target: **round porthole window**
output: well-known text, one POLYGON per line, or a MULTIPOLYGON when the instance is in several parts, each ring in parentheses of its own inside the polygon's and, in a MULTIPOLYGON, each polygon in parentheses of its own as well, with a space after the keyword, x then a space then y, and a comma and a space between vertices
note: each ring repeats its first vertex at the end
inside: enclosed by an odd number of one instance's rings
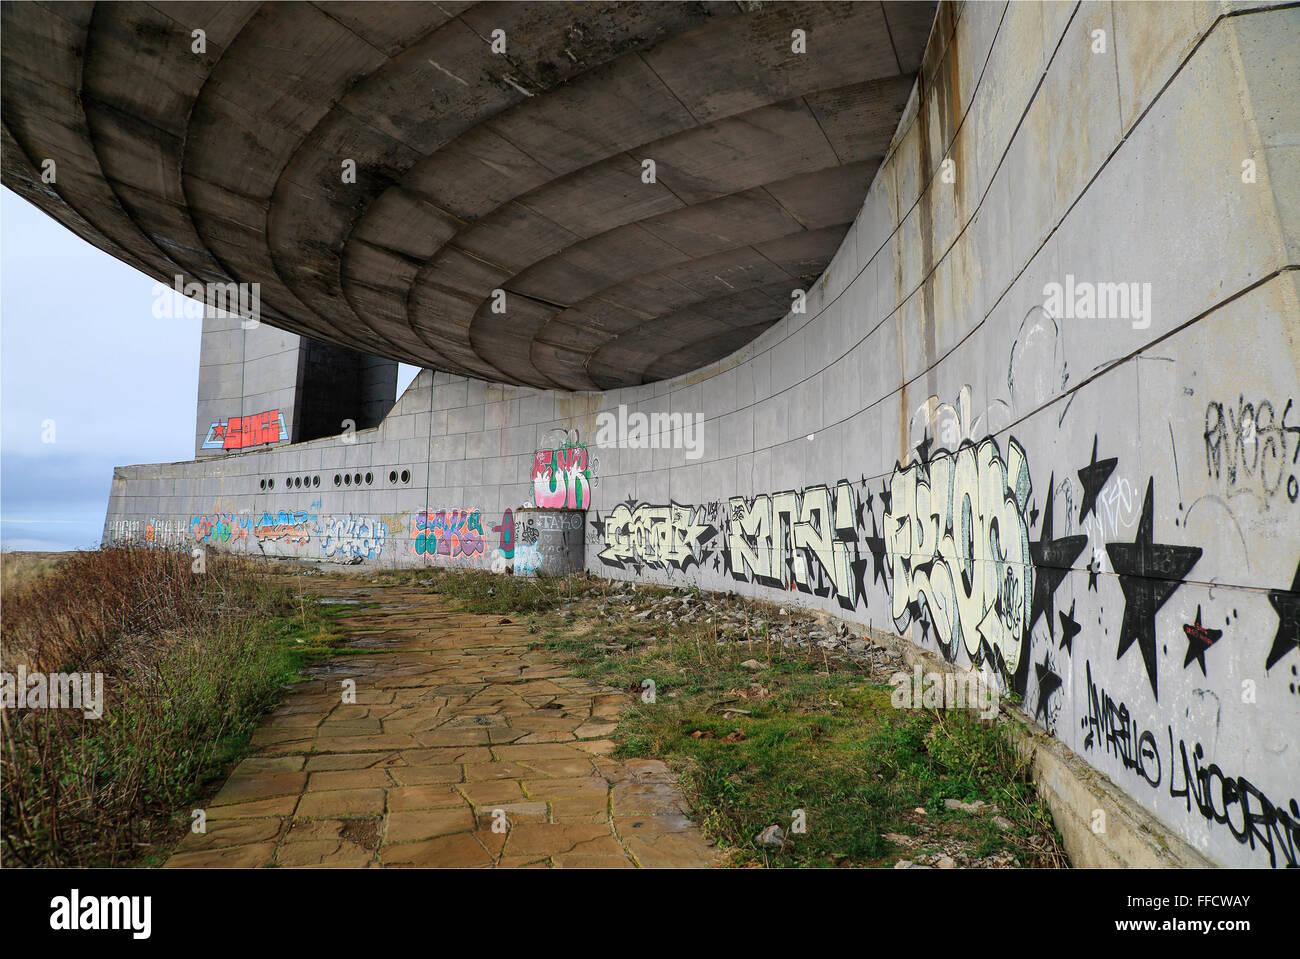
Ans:
POLYGON ((361 485, 362 479, 361 474, 357 472, 354 476, 353 480, 355 485, 361 485))
POLYGON ((341 485, 342 481, 340 474, 335 474, 334 479, 334 484, 336 487, 341 485))
POLYGON ((268 489, 274 489, 275 485, 275 482, 273 478, 267 479, 268 489))
POLYGON ((318 474, 312 478, 312 487, 319 487, 320 483, 320 478, 318 474))
POLYGON ((408 470, 403 470, 401 473, 401 482, 405 484, 405 483, 409 482, 410 474, 408 470))
POLYGON ((344 483, 347 487, 351 485, 351 475, 344 475, 344 483))
POLYGON ((390 483, 394 484, 397 482, 398 476, 397 472, 395 471, 390 471, 389 478, 390 483))
POLYGON ((264 491, 267 487, 267 482, 265 478, 263 478, 260 483, 260 488, 264 491))
POLYGON ((366 485, 372 485, 373 481, 373 474, 369 472, 365 476, 365 481, 366 485))

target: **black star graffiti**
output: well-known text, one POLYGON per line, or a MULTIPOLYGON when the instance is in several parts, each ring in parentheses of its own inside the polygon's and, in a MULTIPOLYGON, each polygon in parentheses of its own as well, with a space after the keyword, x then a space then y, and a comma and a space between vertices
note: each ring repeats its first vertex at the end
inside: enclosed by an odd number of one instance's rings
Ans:
POLYGON ((855 595, 863 597, 865 602, 866 583, 865 582, 865 572, 868 561, 864 558, 860 557, 851 561, 851 570, 854 580, 856 591, 855 595))
POLYGON ((1194 624, 1184 624, 1183 629, 1188 639, 1188 647, 1184 663, 1185 669, 1194 661, 1198 662, 1202 671, 1203 675, 1207 675, 1205 656, 1206 651, 1222 636, 1223 631, 1218 629, 1208 629, 1202 625, 1202 608, 1198 605, 1194 624))
POLYGON ((1062 679, 1053 671, 1047 662, 1035 665, 1039 688, 1039 695, 1034 718, 1042 717, 1044 726, 1048 725, 1049 719, 1048 710, 1050 697, 1062 686, 1062 679))
POLYGON ((1054 474, 1049 485, 1038 542, 1030 544, 1030 553, 1034 568, 1034 589, 1029 626, 1031 630, 1040 615, 1045 615, 1050 635, 1054 638, 1055 629, 1054 616, 1055 612, 1053 596, 1088 541, 1084 534, 1052 540, 1054 483, 1054 474))
POLYGON ((1072 656, 1072 645, 1073 639, 1081 630, 1081 625, 1074 619, 1075 609, 1075 602, 1074 601, 1068 614, 1064 612, 1058 612, 1063 634, 1058 647, 1064 649, 1072 656))
POLYGON ((855 528, 865 530, 865 525, 864 512, 866 508, 866 503, 859 497, 855 515, 855 528))
POLYGON ((1090 558, 1087 568, 1088 576, 1088 589, 1093 591, 1097 590, 1099 567, 1094 558, 1090 558))
POLYGON ((923 439, 921 443, 917 445, 916 450, 921 463, 928 462, 930 451, 934 441, 928 435, 928 427, 926 427, 923 433, 923 439))
POLYGON ((996 595, 991 607, 976 626, 976 633, 980 639, 980 662, 986 661, 994 663, 1000 674, 1004 668, 1004 661, 1000 651, 994 647, 983 627, 986 622, 993 624, 1003 622, 1004 612, 1001 596, 996 595))
POLYGON ((889 492, 887 483, 882 483, 881 500, 882 498, 882 510, 884 515, 888 516, 892 510, 892 494, 889 492))
POLYGON ((1040 513, 1040 512, 1035 503, 1031 503, 1030 516, 1030 526, 1037 524, 1037 519, 1040 513))
POLYGON ((917 610, 917 621, 921 631, 923 644, 928 642, 930 629, 929 618, 922 609, 918 605, 917 610))
POLYGON ((714 571, 718 571, 720 569, 722 562, 722 558, 720 554, 715 554, 713 558, 713 567, 714 571))
POLYGON ((1090 511, 1095 512, 1096 497, 1110 477, 1118 462, 1117 457, 1097 461, 1097 450, 1098 440, 1095 434, 1090 464, 1076 472, 1084 489, 1079 518, 1081 524, 1090 511))
POLYGON ((1288 653, 1300 650, 1300 564, 1298 562, 1290 590, 1269 590, 1268 599, 1279 617, 1279 626, 1266 662, 1266 670, 1270 669, 1288 653))
POLYGON ((591 520, 590 524, 597 535, 603 539, 604 536, 606 523, 600 519, 599 512, 595 512, 595 519, 591 520))
POLYGON ((873 535, 863 538, 872 556, 873 575, 872 584, 879 580, 883 581, 886 588, 888 588, 888 580, 886 576, 886 551, 884 539, 880 534, 873 514, 872 519, 873 535))
POLYGON ((1107 543, 1106 549, 1124 595, 1125 607, 1116 656, 1118 661, 1135 642, 1139 647, 1153 693, 1158 700, 1156 656, 1155 617, 1158 611, 1181 584, 1186 575, 1203 554, 1200 548, 1154 543, 1153 538, 1153 478, 1148 483, 1135 543, 1107 543))

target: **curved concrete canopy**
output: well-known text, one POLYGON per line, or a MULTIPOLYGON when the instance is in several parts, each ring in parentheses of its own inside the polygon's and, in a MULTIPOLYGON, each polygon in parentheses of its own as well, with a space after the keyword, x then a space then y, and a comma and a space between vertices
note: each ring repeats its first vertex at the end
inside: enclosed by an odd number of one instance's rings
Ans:
POLYGON ((494 381, 573 390, 602 389, 651 381, 693 370, 739 348, 787 312, 791 291, 819 277, 857 212, 907 103, 934 15, 934 3, 444 3, 4 3, 3 8, 3 182, 100 248, 171 286, 177 274, 202 282, 259 282, 262 318, 272 325, 379 356, 494 381), (792 52, 794 29, 806 31, 807 53, 792 52), (44 160, 56 160, 54 183, 40 180, 44 160), (504 314, 492 310, 494 289, 506 290, 504 314), (655 160, 655 183, 642 182, 645 159, 655 160), (495 30, 505 31, 506 53, 491 49, 495 30), (343 182, 347 160, 355 161, 355 182, 343 182))

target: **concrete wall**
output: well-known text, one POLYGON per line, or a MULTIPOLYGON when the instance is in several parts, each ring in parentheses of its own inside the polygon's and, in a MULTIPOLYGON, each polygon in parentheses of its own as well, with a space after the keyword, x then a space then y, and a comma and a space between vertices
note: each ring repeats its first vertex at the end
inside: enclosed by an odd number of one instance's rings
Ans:
POLYGON ((222 440, 230 419, 271 411, 283 413, 287 437, 294 437, 294 411, 301 361, 299 336, 262 324, 245 329, 241 317, 209 307, 205 308, 201 339, 195 445, 196 457, 221 456, 225 448, 204 448, 222 440))
POLYGON ((1300 236, 1300 60, 1300 11, 1229 4, 985 4, 941 7, 917 91, 854 226, 805 305, 728 359, 684 378, 600 394, 547 394, 422 372, 377 430, 220 461, 118 469, 105 536, 390 563, 454 562, 504 569, 514 560, 513 509, 524 502, 588 507, 587 568, 614 578, 694 584, 811 606, 908 639, 958 665, 978 667, 1019 693, 1034 720, 1216 863, 1268 867, 1300 863, 1300 310, 1295 273, 1300 236), (601 444, 622 412, 700 416, 702 453, 601 444), (1085 284, 1137 283, 1138 301, 1089 313, 1085 284), (1074 309, 1050 295, 1060 283, 1074 309))
POLYGON ((398 367, 397 361, 363 355, 355 351, 274 328, 264 323, 247 324, 242 318, 206 305, 202 331, 195 442, 196 457, 222 456, 254 446, 311 439, 344 433, 350 419, 353 429, 369 429, 379 424, 394 405, 398 367))

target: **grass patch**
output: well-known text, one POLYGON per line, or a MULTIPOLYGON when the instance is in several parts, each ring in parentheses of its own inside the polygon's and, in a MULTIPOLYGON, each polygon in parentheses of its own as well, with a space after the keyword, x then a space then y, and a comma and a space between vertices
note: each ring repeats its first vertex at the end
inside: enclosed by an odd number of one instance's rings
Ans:
POLYGON ((258 719, 278 702, 304 666, 337 652, 337 610, 317 605, 254 563, 233 557, 211 556, 205 574, 194 575, 188 553, 115 548, 77 554, 6 602, 3 617, 5 669, 103 673, 105 712, 101 720, 88 719, 80 711, 48 709, 4 710, 2 750, 4 865, 51 866, 156 865, 166 854, 165 838, 188 813, 188 803, 205 792, 244 753, 258 719))
POLYGON ((5 602, 17 591, 36 579, 53 571, 68 554, 57 552, 19 551, 4 551, 0 556, 0 594, 5 602))
POLYGON ((611 587, 610 582, 585 575, 561 577, 530 577, 502 575, 485 570, 431 566, 424 569, 387 570, 377 575, 376 581, 385 584, 427 587, 433 592, 459 601, 460 608, 470 612, 509 615, 518 615, 551 611, 578 600, 608 591, 611 587))
POLYGON ((963 865, 1065 866, 1059 835, 1003 728, 962 711, 900 710, 891 706, 888 678, 852 661, 773 644, 761 629, 724 642, 717 624, 666 622, 648 590, 637 590, 635 600, 616 611, 593 596, 560 615, 535 617, 540 643, 573 663, 578 674, 637 695, 637 705, 621 719, 614 735, 620 756, 662 759, 677 771, 705 834, 731 850, 731 864, 785 866, 889 866, 902 858, 924 861, 950 856, 963 865), (761 845, 754 838, 772 823, 780 826, 788 840, 782 849, 761 845), (949 800, 997 805, 974 814, 946 806, 949 800), (645 679, 655 683, 655 704, 641 702, 645 679), (806 832, 791 832, 796 809, 804 810, 806 832))

